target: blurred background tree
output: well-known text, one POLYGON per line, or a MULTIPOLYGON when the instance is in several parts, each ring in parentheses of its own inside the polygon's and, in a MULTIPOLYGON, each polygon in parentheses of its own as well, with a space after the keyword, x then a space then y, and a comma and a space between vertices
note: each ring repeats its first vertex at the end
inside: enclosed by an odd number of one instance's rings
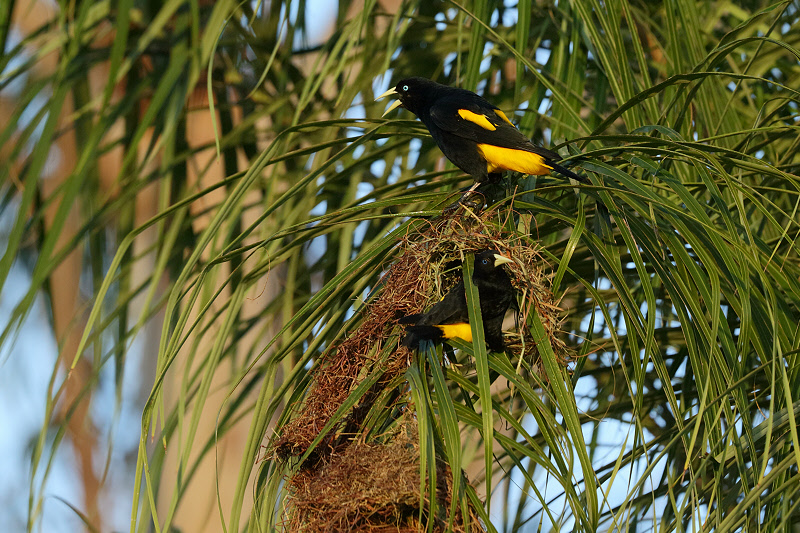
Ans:
POLYGON ((800 63, 799 2, 626 1, 322 2, 58 2, 15 0, 0 5, 0 169, 2 328, 4 439, 8 530, 110 529, 208 531, 272 528, 285 514, 282 478, 292 470, 261 450, 307 392, 310 372, 321 353, 360 324, 364 299, 398 252, 394 245, 419 215, 435 215, 469 179, 447 164, 423 128, 406 113, 386 122, 373 98, 405 75, 420 75, 480 92, 506 112, 532 140, 558 150, 594 181, 578 196, 561 180, 510 176, 508 188, 525 193, 503 201, 499 208, 516 213, 515 232, 539 249, 564 315, 562 338, 576 358, 520 404, 510 401, 503 377, 494 384, 495 432, 487 447, 463 397, 437 389, 427 423, 439 436, 462 432, 470 479, 491 504, 488 527, 500 530, 651 531, 797 531, 799 519, 800 289, 798 168, 800 63), (604 201, 613 215, 613 233, 602 234, 591 195, 604 201), (452 401, 459 420, 441 417, 442 402, 452 401))

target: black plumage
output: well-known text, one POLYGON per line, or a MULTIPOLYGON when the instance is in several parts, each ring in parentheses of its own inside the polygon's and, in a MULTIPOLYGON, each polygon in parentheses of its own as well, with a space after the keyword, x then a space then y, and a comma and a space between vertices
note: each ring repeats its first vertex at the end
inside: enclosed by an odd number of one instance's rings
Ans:
POLYGON ((389 107, 384 115, 397 107, 402 106, 416 115, 425 125, 445 156, 459 168, 474 178, 476 183, 500 181, 502 170, 518 171, 525 174, 546 175, 555 170, 565 176, 587 184, 589 180, 555 163, 562 158, 556 153, 535 145, 515 127, 501 110, 477 94, 467 90, 443 85, 424 78, 413 77, 401 80, 396 86, 383 94, 378 99, 394 94, 399 98, 389 107))
MULTIPOLYGON (((472 279, 478 290, 485 337, 488 347, 494 351, 502 351, 504 347, 502 324, 508 308, 514 304, 514 291, 509 275, 501 265, 512 261, 490 249, 476 255, 472 279)), ((456 285, 438 302, 426 312, 407 316, 400 320, 400 324, 409 324, 402 340, 403 345, 416 350, 424 340, 437 343, 456 337, 472 342, 464 280, 460 279, 456 285)))

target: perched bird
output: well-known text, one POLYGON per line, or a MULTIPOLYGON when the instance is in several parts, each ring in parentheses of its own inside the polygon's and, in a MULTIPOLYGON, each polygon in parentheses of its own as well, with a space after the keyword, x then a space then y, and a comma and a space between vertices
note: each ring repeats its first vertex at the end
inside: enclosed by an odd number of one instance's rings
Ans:
MULTIPOLYGON (((502 265, 513 261, 491 250, 486 250, 476 255, 472 279, 479 292, 481 312, 486 342, 491 350, 498 352, 504 349, 502 325, 505 314, 514 301, 514 290, 509 277, 502 265)), ((427 312, 407 316, 400 319, 400 324, 409 324, 402 340, 403 345, 413 349, 417 349, 424 340, 437 343, 452 338, 460 338, 472 343, 472 337, 468 313, 464 282, 462 278, 448 293, 427 312)))
POLYGON ((414 77, 402 80, 393 88, 380 95, 376 101, 393 94, 399 98, 385 111, 384 116, 398 107, 403 107, 416 115, 425 125, 445 156, 459 168, 474 178, 477 183, 470 191, 483 182, 495 182, 501 179, 503 169, 533 175, 548 175, 552 169, 567 177, 589 184, 588 179, 555 163, 562 158, 555 152, 536 146, 516 128, 501 110, 473 92, 440 84, 424 78, 414 77))

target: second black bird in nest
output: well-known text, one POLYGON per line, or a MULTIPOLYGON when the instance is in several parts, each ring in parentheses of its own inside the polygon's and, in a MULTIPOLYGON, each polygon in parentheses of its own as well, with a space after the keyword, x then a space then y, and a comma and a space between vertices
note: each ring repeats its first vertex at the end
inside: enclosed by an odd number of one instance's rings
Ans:
MULTIPOLYGON (((499 352, 504 350, 502 327, 505 314, 511 305, 516 303, 512 284, 509 276, 502 265, 513 261, 492 250, 486 250, 476 255, 472 279, 478 290, 485 337, 487 344, 492 351, 499 352)), ((400 324, 409 324, 402 340, 403 345, 417 350, 424 341, 438 343, 453 338, 459 338, 472 343, 472 337, 464 282, 461 278, 456 285, 438 302, 426 312, 407 316, 400 319, 400 324)))

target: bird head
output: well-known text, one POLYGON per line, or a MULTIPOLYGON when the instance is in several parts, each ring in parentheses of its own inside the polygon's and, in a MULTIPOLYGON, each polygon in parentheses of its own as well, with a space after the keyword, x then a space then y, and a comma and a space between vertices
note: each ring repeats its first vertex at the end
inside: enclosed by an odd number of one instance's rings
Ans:
POLYGON ((500 254, 493 250, 486 250, 475 256, 475 270, 484 270, 488 271, 499 267, 503 264, 511 263, 514 261, 509 258, 500 254))
POLYGON ((388 96, 396 95, 398 99, 392 103, 382 116, 384 116, 398 107, 403 107, 418 116, 425 107, 429 107, 436 98, 440 91, 448 89, 449 88, 425 78, 415 77, 400 80, 395 87, 390 89, 378 97, 376 101, 388 96))

